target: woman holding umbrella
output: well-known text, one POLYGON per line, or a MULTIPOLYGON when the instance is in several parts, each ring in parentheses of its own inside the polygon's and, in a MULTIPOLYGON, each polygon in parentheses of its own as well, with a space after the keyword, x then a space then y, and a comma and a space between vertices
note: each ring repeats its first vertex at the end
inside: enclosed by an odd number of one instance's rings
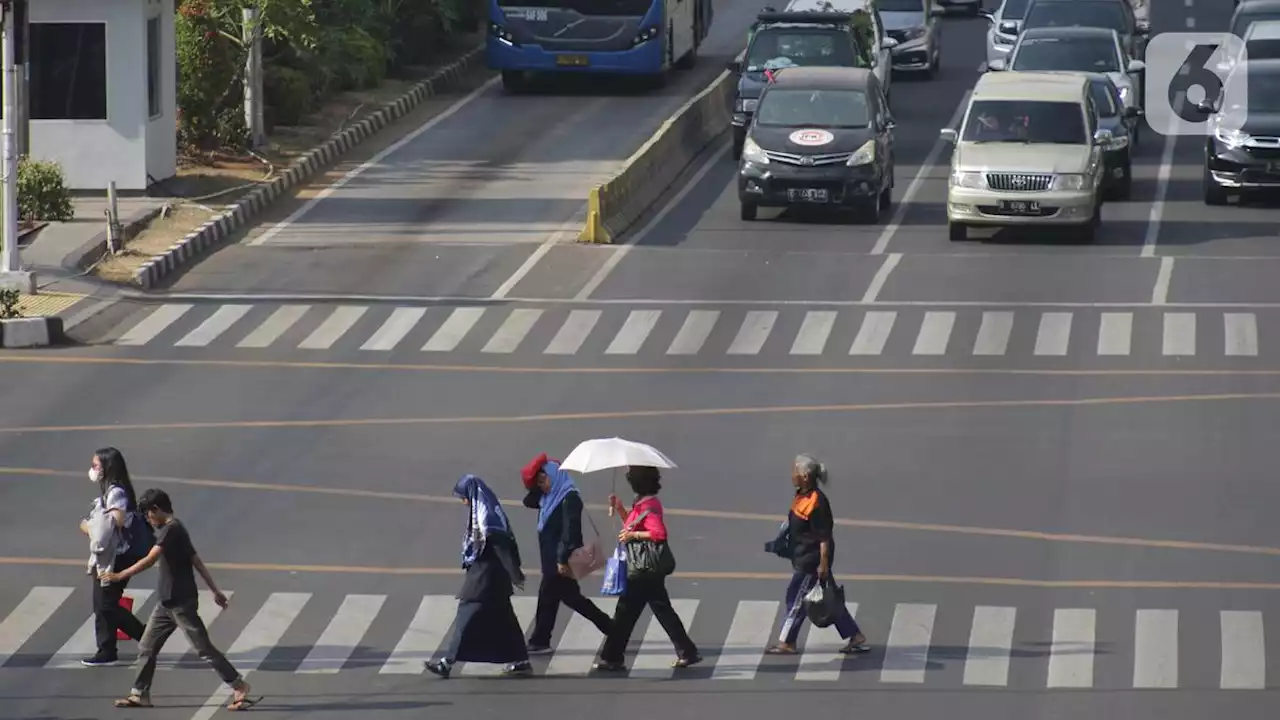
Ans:
POLYGON ((458 595, 459 602, 452 638, 442 660, 425 662, 426 670, 447 679, 455 663, 462 661, 506 664, 503 675, 528 676, 532 673, 522 629, 511 602, 514 587, 524 587, 525 577, 520 567, 519 550, 507 517, 496 496, 481 478, 467 474, 457 482, 452 493, 468 507, 468 524, 462 547, 462 566, 466 571, 463 586, 458 595))

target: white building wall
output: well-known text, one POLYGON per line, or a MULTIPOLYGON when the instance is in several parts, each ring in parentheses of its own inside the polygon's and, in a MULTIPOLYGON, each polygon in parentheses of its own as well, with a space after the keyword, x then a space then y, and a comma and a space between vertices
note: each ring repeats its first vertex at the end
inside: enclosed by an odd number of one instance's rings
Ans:
MULTIPOLYGON (((143 22, 144 42, 146 18, 159 17, 161 21, 160 84, 160 116, 148 119, 145 132, 146 156, 145 170, 150 176, 150 183, 160 182, 175 176, 177 166, 177 121, 176 112, 177 66, 175 56, 176 43, 174 21, 176 9, 175 0, 147 0, 143 22)), ((147 73, 145 49, 140 74, 143 93, 139 107, 146 108, 146 89, 147 73)))

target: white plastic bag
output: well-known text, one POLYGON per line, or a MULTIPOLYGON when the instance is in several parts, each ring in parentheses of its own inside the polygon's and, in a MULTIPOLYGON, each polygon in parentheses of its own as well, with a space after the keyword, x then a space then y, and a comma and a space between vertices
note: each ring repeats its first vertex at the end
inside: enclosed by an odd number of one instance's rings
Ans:
POLYGON ((806 595, 803 600, 807 603, 820 604, 823 600, 824 596, 823 587, 820 585, 815 585, 806 595))

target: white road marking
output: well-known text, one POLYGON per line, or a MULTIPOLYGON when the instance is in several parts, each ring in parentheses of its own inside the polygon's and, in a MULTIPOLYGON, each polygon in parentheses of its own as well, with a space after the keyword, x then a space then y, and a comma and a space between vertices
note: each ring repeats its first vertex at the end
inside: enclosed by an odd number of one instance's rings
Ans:
MULTIPOLYGON (((810 624, 803 642, 797 670, 794 676, 795 680, 805 682, 831 682, 838 681, 845 656, 837 652, 847 643, 839 634, 834 625, 826 628, 817 628, 810 624)), ((856 619, 858 603, 846 602, 846 606, 851 616, 856 619)))
POLYGON ((585 204, 554 233, 541 243, 516 271, 495 290, 490 299, 505 299, 510 292, 533 270, 540 261, 554 246, 563 242, 565 238, 575 236, 584 224, 589 205, 585 204))
POLYGON ((1176 688, 1178 684, 1178 610, 1141 609, 1136 614, 1134 673, 1133 684, 1135 688, 1176 688))
POLYGON ((1168 295, 1175 263, 1175 258, 1168 256, 1161 257, 1156 280, 1153 288, 1151 304, 1156 305, 1163 305, 1167 304, 1168 295))
POLYGON ((602 311, 598 310, 573 310, 545 350, 543 354, 560 355, 571 355, 577 352, 601 317, 602 311))
POLYGON ((125 346, 140 346, 148 343, 195 307, 189 304, 166 304, 151 313, 118 338, 114 344, 125 346))
POLYGON ((997 686, 1002 687, 1007 685, 1013 636, 1015 627, 1016 607, 999 607, 977 606, 974 612, 963 679, 964 685, 997 686))
POLYGON ((346 596, 325 629, 295 672, 299 674, 335 674, 339 672, 359 644, 378 615, 386 599, 385 595, 350 594, 346 596))
POLYGON ((1102 356, 1126 356, 1130 354, 1131 344, 1133 313, 1127 312, 1106 312, 1101 314, 1097 353, 1102 356))
MULTIPOLYGON (((579 614, 572 613, 569 622, 559 642, 555 645, 554 652, 545 672, 546 676, 584 676, 589 675, 594 663, 596 655, 605 638, 596 626, 579 614)), ((617 597, 601 597, 591 599, 605 614, 612 616, 616 607, 617 597)))
POLYGON ((243 348, 267 348, 277 340, 304 316, 311 306, 307 305, 288 305, 278 309, 239 343, 236 347, 243 348))
POLYGON ((173 344, 177 347, 206 347, 229 329, 252 309, 252 305, 224 305, 195 329, 173 344))
POLYGON ((1230 356, 1256 356, 1258 352, 1258 334, 1255 313, 1225 313, 1224 317, 1225 337, 1225 355, 1230 356))
MULTIPOLYGON (((175 631, 157 655, 157 668, 163 670, 176 668, 181 659, 192 650, 190 643, 184 632, 179 629, 175 631)), ((214 602, 212 591, 201 590, 198 597, 199 607, 198 615, 207 628, 213 624, 224 610, 214 602)), ((229 599, 234 598, 234 592, 224 590, 224 595, 229 599)))
POLYGON ((517 308, 512 310, 507 318, 482 349, 486 353, 511 353, 515 350, 531 330, 544 311, 540 309, 517 308))
POLYGON ((342 337, 369 310, 365 307, 345 306, 335 309, 327 319, 309 336, 298 345, 298 349, 326 350, 342 337))
POLYGON ((1196 315, 1192 313, 1165 313, 1163 320, 1163 339, 1162 354, 1166 356, 1195 356, 1196 336, 1196 315))
POLYGON ((727 352, 730 355, 754 355, 759 353, 772 330, 778 315, 778 311, 749 311, 746 316, 727 352))
POLYGON ((395 309, 391 315, 373 336, 361 346, 360 350, 385 351, 391 351, 411 332, 425 314, 426 308, 401 307, 395 309))
MULTIPOLYGON (((672 677, 675 671, 670 665, 675 659, 671 642, 661 624, 650 614, 649 623, 637 654, 629 670, 628 676, 632 678, 666 679, 672 677)), ((672 599, 671 604, 687 630, 691 626, 699 603, 697 599, 672 599)))
POLYGON ((886 644, 880 680, 884 682, 905 683, 924 683, 937 606, 932 604, 897 604, 886 644))
MULTIPOLYGON (((1165 201, 1170 181, 1177 136, 1173 131, 1175 120, 1171 120, 1171 125, 1167 130, 1158 173, 1156 193, 1148 218, 1147 229, 1141 254, 1142 258, 1155 256, 1161 222, 1163 217, 1165 201)), ((1176 108, 1181 106, 1185 99, 1185 90, 1175 92, 1172 105, 1176 108)))
POLYGON ((898 313, 891 311, 870 311, 865 314, 864 319, 849 351, 849 355, 877 355, 881 354, 890 335, 898 313))
POLYGON ((931 311, 926 312, 912 352, 915 355, 944 355, 955 323, 956 313, 948 311, 931 311))
POLYGON ((630 312, 622 327, 606 349, 604 354, 616 354, 633 355, 638 352, 660 318, 663 311, 657 310, 635 310, 630 312))
POLYGON ((31 589, 26 596, 0 623, 0 668, 4 665, 56 611, 74 591, 71 587, 50 587, 38 586, 31 589))
POLYGON ((481 307, 463 307, 454 309, 446 320, 421 349, 425 352, 445 352, 454 350, 476 323, 480 320, 486 309, 481 307))
POLYGON ((695 354, 699 351, 714 327, 720 315, 719 311, 694 310, 690 312, 668 349, 667 354, 672 355, 690 355, 695 354))
POLYGON ((778 614, 779 603, 775 601, 745 601, 738 602, 728 634, 723 643, 712 673, 712 680, 753 680, 756 676, 758 667, 762 661, 778 614))
POLYGON ((1220 688, 1225 689, 1264 689, 1266 685, 1266 665, 1265 640, 1262 613, 1257 611, 1221 611, 1221 665, 1220 688))
POLYGON ((430 660, 442 645, 454 619, 458 603, 454 596, 432 595, 423 598, 408 627, 380 669, 378 674, 397 674, 420 675, 425 672, 424 663, 430 660))
POLYGON ((1093 678, 1096 613, 1091 609, 1056 609, 1054 615, 1051 651, 1048 669, 1048 687, 1092 687, 1093 678))
MULTIPOLYGON (((525 632, 529 630, 535 616, 537 597, 516 596, 511 599, 518 623, 525 632)), ((460 675, 468 677, 491 677, 499 675, 503 669, 504 665, 470 662, 462 662, 456 667, 460 675)))
POLYGON ((838 316, 837 311, 810 311, 805 314, 804 319, 791 348, 790 355, 821 355, 827 343, 838 316))
MULTIPOLYGON (((64 644, 44 665, 44 669, 62 669, 83 668, 79 661, 94 654, 97 648, 95 636, 95 618, 91 614, 64 644)), ((141 613, 143 607, 154 591, 147 589, 129 589, 123 594, 134 599, 132 613, 145 623, 146 615, 141 613)))
POLYGON ((1006 311, 988 311, 982 313, 982 318, 973 350, 973 355, 984 356, 999 356, 1005 354, 1010 337, 1014 321, 1014 313, 1006 311))
POLYGON ((879 294, 882 290, 890 275, 900 262, 902 258, 902 253, 891 253, 886 256, 885 260, 877 271, 865 292, 862 299, 863 302, 868 303, 875 302, 879 294))
POLYGON ((1047 312, 1042 314, 1034 350, 1034 354, 1038 356, 1062 356, 1067 354, 1073 315, 1069 312, 1047 312))

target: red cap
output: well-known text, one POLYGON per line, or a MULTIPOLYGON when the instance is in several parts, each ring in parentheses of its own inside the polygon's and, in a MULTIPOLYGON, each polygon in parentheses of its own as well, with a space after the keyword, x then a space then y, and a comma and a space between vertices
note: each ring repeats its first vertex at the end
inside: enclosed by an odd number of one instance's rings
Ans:
POLYGON ((546 453, 541 453, 530 461, 521 471, 521 478, 524 486, 527 490, 531 490, 534 486, 535 478, 548 459, 546 453))

